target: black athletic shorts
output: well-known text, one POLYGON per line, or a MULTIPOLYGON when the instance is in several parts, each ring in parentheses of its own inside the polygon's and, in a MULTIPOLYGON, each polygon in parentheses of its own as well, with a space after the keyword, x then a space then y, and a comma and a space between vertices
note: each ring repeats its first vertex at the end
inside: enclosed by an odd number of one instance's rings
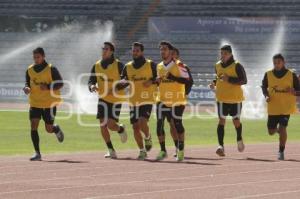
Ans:
POLYGON ((119 117, 121 110, 122 104, 119 103, 115 103, 117 104, 107 102, 101 99, 100 98, 98 102, 97 119, 112 119, 118 122, 119 121, 119 117))
POLYGON ((241 114, 242 108, 242 103, 235 103, 231 104, 229 103, 217 102, 218 112, 218 114, 219 118, 223 118, 229 115, 235 118, 239 119, 241 114))
POLYGON ((130 107, 130 120, 131 124, 133 124, 137 122, 139 118, 143 117, 147 119, 149 119, 151 115, 153 105, 151 104, 144 104, 146 105, 134 106, 130 107))
POLYGON ((280 126, 287 127, 288 125, 289 120, 290 116, 291 115, 268 115, 268 120, 267 125, 268 129, 276 129, 279 123, 280 126))
POLYGON ((160 101, 156 106, 157 125, 157 134, 159 135, 163 135, 165 134, 164 127, 164 122, 166 117, 169 123, 173 118, 174 123, 175 122, 182 122, 182 118, 184 111, 185 107, 184 105, 180 105, 172 107, 168 107, 163 104, 160 101))
POLYGON ((172 121, 171 120, 171 119, 178 120, 182 120, 183 112, 184 114, 185 105, 181 105, 170 107, 169 107, 165 105, 160 102, 158 103, 157 104, 156 112, 157 118, 158 120, 167 118, 168 122, 172 121))
POLYGON ((30 107, 29 114, 30 121, 32 119, 40 119, 42 118, 46 124, 54 124, 54 122, 56 114, 56 107, 48 108, 42 108, 30 107))

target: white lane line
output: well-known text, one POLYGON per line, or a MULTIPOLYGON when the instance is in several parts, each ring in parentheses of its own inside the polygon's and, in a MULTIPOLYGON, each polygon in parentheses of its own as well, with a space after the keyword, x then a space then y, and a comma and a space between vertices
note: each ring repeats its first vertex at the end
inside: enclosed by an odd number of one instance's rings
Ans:
MULTIPOLYGON (((50 181, 61 180, 69 180, 74 179, 91 178, 108 176, 112 176, 116 175, 117 176, 121 175, 136 174, 145 174, 154 173, 165 172, 181 170, 185 169, 187 168, 175 168, 173 169, 161 169, 155 170, 151 169, 150 171, 134 172, 136 171, 128 172, 122 172, 114 173, 102 174, 88 175, 72 177, 59 177, 44 179, 45 178, 41 179, 23 180, 15 180, 3 182, 0 182, 0 185, 9 184, 21 183, 40 182, 50 181)), ((287 170, 300 169, 298 166, 297 167, 293 167, 277 169, 270 169, 264 171, 278 171, 287 170)), ((252 171, 232 172, 237 174, 241 173, 242 174, 250 172, 261 172, 256 170, 252 171)), ((220 175, 224 175, 222 174, 211 174, 208 176, 212 177, 220 175)), ((202 168, 204 167, 199 167, 188 168, 192 170, 202 168)), ((232 173, 227 173, 230 174, 232 173)))
MULTIPOLYGON (((248 154, 270 154, 268 155, 261 155, 255 156, 255 158, 264 157, 269 157, 278 156, 276 155, 275 155, 274 151, 259 151, 261 152, 251 153, 235 153, 240 156, 238 157, 233 156, 235 155, 229 154, 231 155, 224 158, 222 158, 218 157, 214 154, 211 155, 215 157, 212 157, 210 161, 225 160, 225 161, 229 159, 229 160, 233 158, 237 159, 244 158, 248 154)), ((58 160, 53 160, 52 158, 49 160, 44 160, 44 162, 39 162, 37 163, 42 163, 37 165, 31 162, 27 161, 25 162, 29 162, 28 164, 24 165, 25 164, 19 165, 12 166, 14 165, 8 166, 9 165, 0 167, 0 171, 2 169, 10 168, 23 168, 27 167, 27 166, 31 168, 34 167, 38 167, 45 168, 45 164, 43 163, 47 163, 46 167, 47 166, 56 166, 55 162, 51 162, 52 161, 60 161, 58 160), (46 162, 49 161, 51 161, 50 162, 46 162)), ((64 157, 61 158, 67 161, 83 161, 83 165, 85 161, 88 163, 111 163, 112 160, 103 159, 97 160, 92 160, 94 161, 88 160, 81 160, 76 159, 70 160, 70 158, 62 158, 64 157)), ((203 159, 204 162, 206 158, 210 159, 209 158, 208 156, 204 157, 192 156, 194 157, 189 156, 188 152, 186 153, 187 155, 186 156, 191 158, 191 160, 196 159, 198 158, 199 160, 203 159)), ((134 154, 122 154, 122 159, 134 154)), ((287 154, 291 156, 293 155, 297 156, 300 155, 300 154, 287 154)), ((130 160, 131 159, 127 160, 130 161, 130 160)), ((113 160, 116 161, 118 160, 113 160)), ((1 173, 0 175, 1 177, 1 173)))
POLYGON ((300 180, 300 178, 290 178, 286 179, 274 180, 254 181, 250 182, 232 183, 225 184, 206 186, 197 186, 185 188, 171 189, 160 190, 154 191, 137 192, 125 194, 119 194, 103 196, 88 197, 84 199, 89 199, 108 198, 117 198, 122 197, 135 196, 149 194, 161 193, 172 192, 185 191, 194 190, 207 189, 225 187, 236 186, 241 185, 245 185, 262 183, 266 183, 283 182, 289 182, 296 181, 300 180))
MULTIPOLYGON (((191 161, 187 161, 182 163, 178 163, 174 169, 182 170, 183 169, 192 169, 201 168, 209 166, 218 167, 233 167, 247 165, 245 166, 252 165, 263 165, 272 163, 273 164, 278 163, 276 164, 289 163, 288 161, 281 161, 269 162, 253 163, 236 164, 220 165, 208 165, 212 163, 210 162, 196 162, 199 164, 198 166, 180 167, 178 169, 177 165, 182 165, 182 164, 190 162, 191 161), (207 165, 201 165, 202 164, 209 164, 207 165)), ((67 171, 65 172, 71 171, 75 171, 97 169, 103 169, 108 168, 107 166, 100 166, 94 167, 89 166, 85 167, 77 168, 59 169, 55 169, 39 171, 39 173, 45 173, 59 171, 67 171)), ((11 173, 6 173, 0 174, 0 176, 5 176, 12 175, 23 174, 23 172, 9 172, 11 173)), ((148 165, 152 163, 142 161, 142 163, 139 163, 139 161, 136 161, 135 166, 138 162, 137 166, 143 167, 148 165)), ((128 167, 127 163, 124 165, 114 164, 111 166, 108 167, 110 168, 117 168, 124 167, 128 167)), ((157 164, 158 166, 162 166, 159 164, 165 164, 164 160, 161 162, 153 162, 153 164, 157 164)), ((241 159, 242 162, 243 161, 247 161, 247 159, 241 159)), ((26 174, 31 173, 31 172, 26 171, 26 174)), ((112 164, 113 162, 117 160, 112 160, 112 164)), ((300 154, 292 154, 295 155, 300 155, 300 154)), ((135 168, 138 170, 139 167, 135 168)), ((160 170, 163 171, 167 171, 165 170, 160 170)), ((261 157, 265 157, 267 156, 263 156, 261 157)), ((32 171, 35 172, 35 171, 36 170, 32 171)), ((271 155, 274 156, 276 155, 271 155)), ((134 161, 136 160, 131 160, 134 161)), ((138 173, 140 172, 135 172, 138 173)))
MULTIPOLYGON (((242 153, 236 152, 233 148, 235 149, 236 147, 235 145, 231 144, 227 146, 227 149, 232 149, 232 150, 229 155, 249 154, 258 154, 266 152, 269 153, 274 152, 272 146, 278 143, 276 142, 265 142, 267 143, 247 144, 246 146, 248 150, 248 152, 246 149, 246 151, 242 153), (249 150, 257 150, 262 147, 264 151, 250 152, 249 150)), ((48 154, 44 155, 53 158, 72 158, 69 156, 80 156, 80 155, 96 157, 100 154, 100 155, 104 155, 104 153, 105 149, 100 151, 76 152, 68 153, 58 153, 48 154)), ((0 161, 3 162, 12 162, 12 163, 20 161, 21 162, 28 162, 27 157, 27 156, 22 155, 4 156, 0 155, 0 161), (20 158, 26 158, 24 159, 19 160, 21 159, 20 158), (5 160, 10 160, 8 161, 5 160)), ((192 145, 188 147, 187 148, 186 153, 201 152, 213 152, 214 154, 215 148, 213 147, 200 147, 196 145, 192 145)), ((136 153, 138 151, 134 149, 126 149, 124 150, 120 150, 119 154, 123 156, 124 155, 128 154, 128 153, 132 155, 136 153)), ((293 150, 295 150, 291 148, 299 148, 299 142, 290 142, 289 145, 288 149, 292 151, 293 150)), ((169 150, 173 150, 172 146, 168 146, 167 149, 169 150)))
MULTIPOLYGON (((101 156, 105 152, 101 151, 94 151, 92 152, 77 152, 69 153, 55 154, 51 154, 45 155, 46 157, 57 158, 68 159, 77 157, 82 155, 87 156, 103 158, 101 156)), ((242 155, 252 154, 273 153, 276 149, 272 150, 270 145, 272 145, 277 144, 272 142, 270 143, 248 144, 249 148, 255 148, 256 151, 258 147, 262 147, 267 145, 270 149, 266 149, 265 146, 262 151, 258 151, 254 152, 248 151, 241 153, 234 151, 227 153, 231 156, 227 156, 229 157, 239 155, 244 156, 242 155)), ((25 156, 21 155, 23 156, 14 156, 10 157, 0 156, 0 162, 5 163, 27 162, 30 163, 30 162, 25 156), (25 158, 27 159, 19 159, 21 158, 25 158), (10 161, 5 161, 8 160, 10 161)), ((191 145, 186 151, 186 154, 193 153, 197 152, 197 153, 201 152, 205 153, 206 152, 211 152, 213 156, 214 154, 215 148, 211 147, 207 148, 208 147, 203 147, 203 148, 191 145)), ((136 150, 132 149, 128 149, 124 150, 120 150, 119 155, 122 156, 133 156, 136 154, 136 150)), ((299 143, 294 142, 289 144, 289 150, 291 151, 295 150, 291 148, 300 148, 298 144, 299 143)), ((235 146, 233 145, 228 145, 228 149, 235 148, 235 146)), ((173 148, 168 146, 168 150, 172 150, 173 148)), ((33 164, 28 164, 29 167, 33 164)), ((89 162, 89 159, 85 160, 89 162)))
MULTIPOLYGON (((56 154, 49 154, 44 156, 46 157, 50 157, 50 159, 58 158, 63 159, 67 159, 74 158, 82 156, 93 158, 103 158, 104 154, 103 150, 98 152, 92 153, 78 153, 56 154)), ((0 162, 3 163, 9 163, 24 162, 31 163, 29 160, 29 156, 23 156, 11 157, 5 158, 0 156, 0 162)), ((197 152, 198 155, 201 152, 205 153, 209 152, 213 155, 215 155, 215 148, 209 148, 211 149, 206 148, 200 149, 195 149, 191 148, 185 151, 185 152, 188 156, 190 152, 191 153, 194 154, 197 152)), ((251 154, 272 153, 277 150, 268 149, 270 150, 265 150, 253 152, 248 151, 242 152, 244 153, 237 152, 227 153, 231 156, 240 155, 245 154, 243 155, 251 154)), ((132 156, 137 155, 137 151, 135 150, 126 150, 124 151, 120 151, 118 155, 121 157, 126 156, 132 156)), ((174 150, 170 148, 169 151, 170 151, 174 150)), ((154 152, 159 152, 158 150, 154 152)), ((86 161, 87 161, 91 159, 87 159, 86 161)))
POLYGON ((284 191, 280 192, 266 193, 262 194, 248 195, 238 197, 226 198, 224 199, 239 199, 254 198, 259 198, 267 196, 271 196, 282 195, 296 193, 300 193, 300 190, 298 189, 296 190, 284 191))
MULTIPOLYGON (((45 173, 59 171, 67 171, 65 172, 72 171, 76 171, 85 170, 98 169, 113 168, 128 167, 128 164, 113 164, 114 162, 118 160, 113 160, 110 162, 114 165, 107 167, 109 166, 99 166, 95 167, 89 166, 76 168, 72 168, 62 169, 60 168, 43 170, 39 171, 39 173, 45 173)), ((196 162, 200 165, 197 166, 194 167, 197 168, 198 168, 206 166, 222 167, 227 166, 246 165, 249 165, 249 163, 245 164, 239 164, 219 165, 209 165, 210 164, 214 164, 215 163, 207 162, 196 162), (201 165, 202 164, 204 164, 205 165, 201 165)), ((133 163, 132 166, 139 166, 143 167, 148 165, 152 163, 150 163, 146 161, 142 161, 142 163, 136 160, 128 160, 131 161, 136 161, 136 163, 133 163)), ((25 173, 22 171, 18 172, 14 172, 4 173, 0 173, 0 177, 3 176, 16 175, 25 173)), ((185 163, 193 162, 193 160, 189 161, 183 162, 181 163, 179 163, 175 166, 180 165, 181 165, 185 163)), ((161 162, 153 162, 153 164, 157 164, 157 165, 161 164, 165 164, 165 162, 163 161, 161 162)), ((26 174, 33 173, 31 172, 36 172, 36 170, 32 170, 30 171, 26 170, 26 174)), ((271 163, 282 163, 278 161, 276 162, 264 162, 264 164, 271 163)), ((195 168, 191 166, 187 167, 182 167, 182 169, 193 168, 195 168)), ((244 160, 243 159, 240 161, 247 161, 246 159, 244 160)), ((256 165, 255 163, 251 164, 252 165, 256 165)))
POLYGON ((276 169, 272 169, 262 170, 256 171, 258 170, 239 172, 235 172, 216 174, 211 174, 195 176, 182 177, 164 178, 160 179, 142 180, 130 181, 120 182, 106 183, 102 183, 91 185, 83 185, 77 186, 79 185, 74 186, 56 187, 52 188, 34 189, 30 189, 26 190, 18 191, 0 192, 0 195, 12 194, 17 193, 38 192, 44 191, 55 190, 61 190, 79 188, 86 188, 91 187, 106 186, 113 185, 141 183, 152 182, 172 181, 183 180, 187 180, 191 179, 209 177, 209 178, 217 176, 225 176, 235 174, 233 175, 240 174, 259 173, 264 173, 276 171, 282 171, 296 169, 300 169, 299 167, 294 167, 296 168, 276 169))
MULTIPOLYGON (((24 168, 28 167, 31 168, 40 167, 44 168, 46 166, 55 166, 59 165, 59 163, 63 164, 65 162, 63 162, 64 160, 67 165, 68 161, 73 165, 87 164, 90 163, 110 163, 113 161, 111 160, 106 159, 100 160, 86 160, 72 159, 72 160, 69 158, 63 158, 59 160, 50 159, 46 159, 42 161, 38 162, 33 162, 35 163, 28 161, 24 161, 28 164, 16 165, 12 165, 0 166, 0 171, 1 169, 10 168, 24 168), (37 163, 39 164, 34 164, 37 163), (73 162, 75 163, 72 163, 73 162)), ((20 161, 16 162, 14 163, 20 163, 18 162, 20 161)))

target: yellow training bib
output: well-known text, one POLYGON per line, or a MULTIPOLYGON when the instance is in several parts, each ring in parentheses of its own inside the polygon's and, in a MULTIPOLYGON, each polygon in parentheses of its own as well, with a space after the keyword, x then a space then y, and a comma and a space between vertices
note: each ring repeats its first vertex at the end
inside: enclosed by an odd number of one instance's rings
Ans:
POLYGON ((293 88, 293 73, 289 70, 282 78, 278 78, 273 74, 272 70, 271 70, 267 72, 268 86, 268 90, 270 98, 270 102, 268 102, 268 114, 271 115, 287 115, 295 113, 297 109, 296 104, 296 96, 295 96, 290 93, 286 91, 286 89, 291 88, 293 88))
POLYGON ((163 62, 159 63, 157 67, 158 77, 161 77, 162 79, 161 83, 159 85, 159 90, 157 100, 169 107, 181 105, 185 105, 186 104, 185 85, 166 78, 167 73, 171 73, 173 76, 177 77, 181 77, 181 73, 180 72, 179 67, 185 67, 180 64, 180 63, 181 62, 177 60, 172 62, 167 66, 164 65, 163 62))
POLYGON ((29 102, 31 107, 42 108, 50 108, 56 106, 62 102, 62 101, 59 90, 41 90, 40 87, 41 84, 50 84, 53 82, 51 72, 51 64, 50 64, 44 68, 41 72, 36 72, 33 67, 35 65, 30 65, 28 68, 28 74, 30 78, 30 85, 31 91, 29 95, 29 102))
MULTIPOLYGON (((236 85, 223 81, 219 78, 217 78, 216 85, 216 99, 218 102, 229 103, 239 103, 243 101, 244 99, 243 91, 241 85, 236 85)), ((225 68, 221 66, 221 61, 218 61, 215 66, 217 77, 219 77, 224 74, 225 74, 231 77, 237 77, 236 68, 236 66, 238 62, 235 62, 225 68)))
POLYGON ((151 60, 146 60, 146 62, 143 66, 138 69, 134 69, 133 62, 130 62, 126 64, 126 68, 128 79, 131 83, 130 87, 129 100, 131 106, 137 106, 145 104, 151 104, 155 103, 157 86, 155 85, 157 84, 152 84, 148 87, 146 87, 142 84, 144 83, 152 78, 153 78, 153 74, 151 64, 151 60))
POLYGON ((95 71, 97 79, 98 88, 98 92, 99 98, 110 103, 120 103, 124 101, 125 91, 123 90, 118 91, 116 90, 111 94, 109 94, 109 91, 113 89, 120 80, 119 67, 119 62, 118 60, 114 60, 114 62, 106 68, 102 68, 101 61, 97 61, 95 65, 95 71))

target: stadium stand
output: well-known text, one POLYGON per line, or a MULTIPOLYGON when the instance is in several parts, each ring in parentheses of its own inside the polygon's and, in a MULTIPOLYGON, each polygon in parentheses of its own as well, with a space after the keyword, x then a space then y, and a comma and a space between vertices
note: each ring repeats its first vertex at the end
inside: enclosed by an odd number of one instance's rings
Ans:
MULTIPOLYGON (((125 62, 130 59, 129 45, 136 40, 144 42, 146 47, 146 55, 159 62, 158 43, 160 39, 167 39, 173 42, 181 51, 181 58, 191 67, 198 85, 206 85, 214 70, 212 66, 218 58, 218 49, 220 45, 220 37, 225 38, 237 46, 240 56, 247 65, 248 70, 254 69, 253 73, 259 73, 259 68, 265 66, 259 66, 258 60, 265 58, 266 54, 266 46, 269 46, 276 41, 265 40, 272 35, 255 34, 217 35, 190 35, 182 33, 161 38, 149 37, 147 26, 150 17, 183 17, 187 16, 192 17, 210 16, 223 17, 277 17, 296 18, 300 16, 300 2, 295 0, 282 1, 278 0, 247 0, 243 1, 235 0, 156 0, 149 1, 145 0, 137 1, 133 0, 0 0, 0 17, 8 20, 0 26, 0 57, 18 48, 36 40, 32 38, 39 38, 42 32, 46 32, 58 23, 60 25, 71 24, 75 21, 85 24, 85 27, 94 26, 89 21, 102 20, 100 21, 111 20, 114 24, 114 39, 118 46, 118 56, 125 62), (29 27, 20 28, 21 23, 29 27)), ((62 39, 50 38, 47 44, 47 56, 51 58, 51 61, 60 64, 62 59, 70 59, 76 57, 76 66, 72 66, 71 62, 63 62, 68 65, 61 69, 63 73, 68 73, 71 67, 75 74, 88 71, 90 66, 83 65, 83 61, 77 58, 84 55, 85 59, 92 58, 99 53, 96 48, 84 53, 93 42, 93 37, 85 39, 84 49, 74 49, 75 43, 85 34, 83 30, 59 35, 64 39, 65 54, 56 49, 62 44, 62 39)), ((13 58, 0 60, 1 66, 0 83, 9 82, 23 82, 26 63, 32 62, 28 52, 22 53, 13 58)), ((300 61, 298 49, 300 41, 297 37, 287 37, 285 40, 284 51, 290 66, 296 70, 300 69, 300 61)))

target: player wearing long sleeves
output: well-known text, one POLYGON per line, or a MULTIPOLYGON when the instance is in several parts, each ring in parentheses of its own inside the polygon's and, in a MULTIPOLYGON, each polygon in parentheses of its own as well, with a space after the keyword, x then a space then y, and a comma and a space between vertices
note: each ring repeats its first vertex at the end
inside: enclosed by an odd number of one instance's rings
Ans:
POLYGON ((284 160, 284 152, 286 144, 287 138, 287 128, 290 116, 292 114, 296 112, 296 95, 299 95, 300 88, 299 81, 296 74, 292 72, 292 71, 285 67, 285 62, 284 58, 281 54, 277 54, 273 56, 273 62, 274 68, 266 72, 263 79, 262 84, 262 90, 265 97, 267 103, 268 119, 267 125, 269 134, 273 135, 278 132, 279 136, 279 145, 278 160, 284 160))
POLYGON ((165 117, 170 124, 170 127, 173 122, 177 132, 178 142, 178 150, 176 160, 179 161, 184 161, 184 151, 185 129, 183 125, 182 118, 187 100, 186 91, 186 84, 192 84, 192 78, 190 73, 185 66, 180 60, 173 60, 173 52, 174 48, 172 44, 163 40, 160 44, 160 51, 162 62, 158 64, 157 69, 158 75, 157 82, 159 83, 159 87, 157 107, 157 133, 161 149, 156 159, 158 160, 162 160, 167 157, 167 152, 165 146, 165 134, 163 129, 165 117))
POLYGON ((239 152, 243 152, 245 148, 242 136, 242 125, 240 121, 240 118, 242 106, 242 101, 244 100, 244 96, 242 86, 247 83, 247 79, 245 71, 242 65, 238 61, 234 59, 231 46, 227 45, 220 48, 221 54, 221 60, 216 63, 215 67, 216 75, 216 80, 209 86, 213 89, 215 89, 216 96, 216 100, 218 109, 219 122, 217 128, 218 141, 219 145, 216 152, 220 156, 225 156, 224 143, 224 136, 225 132, 224 129, 226 118, 226 116, 230 115, 236 130, 237 137, 236 137, 238 149, 239 152))
POLYGON ((104 45, 102 49, 102 59, 96 62, 92 68, 91 73, 88 84, 89 90, 92 92, 97 92, 99 97, 98 103, 97 118, 100 122, 100 127, 102 136, 108 148, 108 152, 105 156, 105 158, 117 158, 116 152, 111 141, 110 136, 109 130, 114 131, 118 133, 123 143, 127 141, 127 135, 124 124, 118 124, 121 109, 124 99, 125 95, 124 91, 116 91, 114 87, 121 79, 121 74, 124 67, 120 61, 114 57, 115 46, 110 42, 104 42, 104 45))
POLYGON ((60 90, 63 86, 62 78, 57 68, 52 65, 47 63, 45 59, 45 53, 43 48, 39 47, 34 50, 33 53, 34 64, 29 66, 26 72, 26 80, 24 90, 25 94, 29 95, 29 101, 30 107, 29 114, 31 125, 31 139, 35 150, 35 154, 29 159, 32 161, 38 161, 42 159, 40 151, 40 141, 38 131, 39 123, 42 117, 45 123, 46 132, 55 134, 59 142, 63 142, 64 138, 64 135, 59 125, 55 124, 54 123, 56 112, 56 107, 60 104, 62 100, 60 94, 60 90))

